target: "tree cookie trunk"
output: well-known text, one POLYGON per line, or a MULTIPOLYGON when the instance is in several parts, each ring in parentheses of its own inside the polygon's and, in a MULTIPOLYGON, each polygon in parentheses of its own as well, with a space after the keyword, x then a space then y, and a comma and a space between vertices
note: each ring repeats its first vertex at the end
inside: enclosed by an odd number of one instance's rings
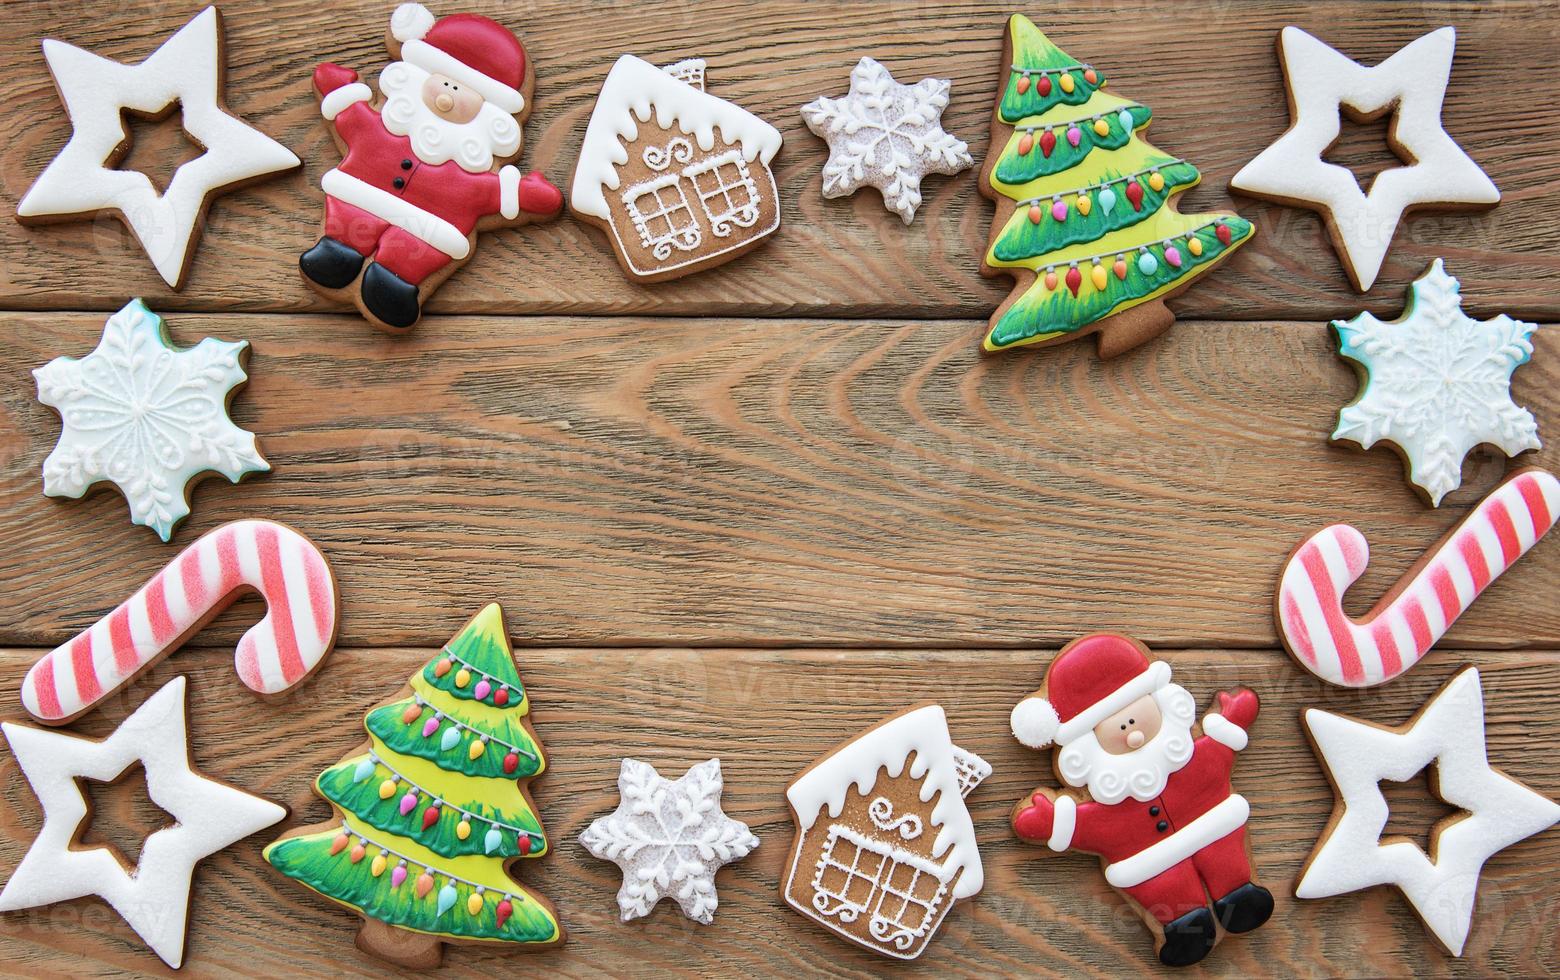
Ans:
POLYGON ((1162 299, 1155 299, 1099 321, 1096 327, 1098 338, 1098 355, 1103 359, 1109 359, 1129 351, 1161 334, 1173 324, 1175 318, 1162 299))
POLYGON ((442 963, 442 942, 435 937, 398 928, 373 918, 366 918, 357 936, 356 944, 362 951, 396 965, 415 970, 437 969, 442 963))

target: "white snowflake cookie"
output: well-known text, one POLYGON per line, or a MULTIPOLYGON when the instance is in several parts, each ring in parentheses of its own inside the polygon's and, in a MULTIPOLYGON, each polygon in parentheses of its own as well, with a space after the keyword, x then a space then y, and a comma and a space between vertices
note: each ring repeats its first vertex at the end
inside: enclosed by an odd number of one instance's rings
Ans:
POLYGON ((1357 399, 1341 410, 1333 440, 1355 442, 1367 450, 1383 439, 1399 446, 1408 466, 1410 479, 1434 507, 1460 484, 1463 458, 1481 443, 1494 446, 1509 456, 1540 447, 1534 415, 1512 402, 1510 384, 1514 370, 1528 361, 1534 349, 1531 338, 1536 326, 1504 315, 1476 322, 1462 312, 1458 281, 1445 272, 1441 259, 1436 259, 1427 272, 1411 285, 1409 303, 1400 319, 1384 323, 1367 311, 1348 321, 1332 321, 1342 356, 1356 362, 1364 383, 1357 399))
POLYGON ((215 471, 235 483, 247 474, 271 470, 257 448, 255 435, 233 424, 226 412, 234 390, 248 380, 243 365, 249 346, 247 341, 228 342, 207 338, 189 350, 172 347, 163 320, 137 299, 109 318, 97 349, 83 358, 59 357, 35 371, 39 401, 59 412, 63 425, 59 442, 43 464, 45 495, 79 499, 97 482, 114 482, 127 498, 133 523, 150 527, 166 542, 177 524, 189 513, 188 486, 199 474, 215 471))
POLYGON ((898 213, 906 225, 910 224, 922 199, 920 183, 927 174, 955 175, 974 164, 966 144, 943 130, 940 117, 948 104, 951 83, 948 79, 926 78, 911 86, 898 83, 884 66, 870 57, 863 57, 852 71, 850 93, 839 99, 821 97, 800 110, 809 129, 828 143, 831 154, 823 170, 823 194, 827 199, 849 196, 865 185, 880 189, 887 209, 898 213))
POLYGON ((718 904, 714 877, 719 868, 744 857, 760 844, 744 823, 728 818, 720 808, 723 781, 718 758, 696 765, 675 782, 665 779, 649 764, 628 758, 623 759, 618 784, 622 799, 617 811, 596 820, 580 835, 580 842, 593 856, 616 863, 623 870, 623 883, 617 898, 623 922, 647 915, 661 898, 674 897, 687 917, 704 925, 712 922, 718 904))

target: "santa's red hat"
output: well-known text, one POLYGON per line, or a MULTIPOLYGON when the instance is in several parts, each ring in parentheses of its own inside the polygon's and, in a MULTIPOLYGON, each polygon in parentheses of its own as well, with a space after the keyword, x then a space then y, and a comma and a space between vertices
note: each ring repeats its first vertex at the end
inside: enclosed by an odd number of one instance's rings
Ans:
POLYGON ((1165 686, 1170 680, 1170 665, 1161 661, 1150 662, 1146 648, 1132 639, 1115 634, 1093 634, 1069 643, 1053 662, 1046 676, 1046 698, 1032 696, 1017 704, 1011 715, 1012 731, 1019 741, 1032 748, 1043 748, 1054 743, 1065 746, 1132 702, 1165 686))
POLYGON ((403 3, 393 13, 390 24, 391 35, 402 44, 401 59, 427 71, 442 74, 473 89, 485 99, 512 114, 522 111, 525 104, 521 91, 526 71, 526 58, 523 45, 507 28, 484 16, 461 13, 437 19, 426 7, 417 3, 403 3))

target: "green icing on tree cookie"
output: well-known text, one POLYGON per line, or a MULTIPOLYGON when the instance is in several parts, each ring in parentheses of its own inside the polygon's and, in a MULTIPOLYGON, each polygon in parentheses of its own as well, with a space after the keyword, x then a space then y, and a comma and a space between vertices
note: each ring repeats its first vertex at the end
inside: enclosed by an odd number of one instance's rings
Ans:
POLYGON ((507 862, 546 855, 549 845, 524 787, 528 779, 546 768, 540 745, 525 723, 528 706, 513 660, 499 607, 491 604, 479 613, 434 660, 411 677, 412 696, 371 710, 363 722, 369 734, 368 752, 356 751, 319 775, 315 790, 336 809, 332 824, 303 829, 268 845, 263 857, 278 870, 328 898, 390 926, 431 937, 536 944, 559 941, 563 932, 550 906, 507 874, 507 862), (466 668, 516 692, 515 701, 503 706, 473 697, 471 682, 454 688, 453 669, 434 670, 453 653, 473 667, 466 668))
MULTIPOLYGON (((1104 74, 1064 53, 1024 16, 1014 14, 1008 23, 1011 65, 1006 65, 982 190, 998 204, 982 269, 989 275, 1013 269, 1016 290, 993 317, 984 345, 988 350, 1071 339, 1111 317, 1176 291, 1211 269, 1252 236, 1253 225, 1231 213, 1180 214, 1173 199, 1201 179, 1195 166, 1160 151, 1140 135, 1152 117, 1148 108, 1104 92, 1104 74)), ((1143 325, 1158 318, 1138 318, 1135 330, 1121 334, 1133 344, 1152 335, 1143 325)))
POLYGON ((501 616, 487 612, 499 608, 491 606, 469 623, 444 648, 445 655, 430 662, 423 670, 423 680, 432 686, 458 699, 479 701, 485 704, 512 709, 524 709, 524 690, 514 666, 501 616))

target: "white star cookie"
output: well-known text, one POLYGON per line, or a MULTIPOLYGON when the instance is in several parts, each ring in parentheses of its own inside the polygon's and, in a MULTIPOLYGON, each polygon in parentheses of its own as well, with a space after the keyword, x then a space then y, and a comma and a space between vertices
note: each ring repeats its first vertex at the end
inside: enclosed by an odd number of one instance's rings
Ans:
POLYGON ((287 816, 286 808, 200 775, 192 768, 187 744, 184 677, 176 678, 151 696, 106 739, 100 742, 12 723, 0 725, 18 763, 43 807, 45 824, 0 894, 0 912, 27 909, 94 895, 105 899, 170 967, 179 968, 183 958, 190 891, 196 863, 287 816), (136 762, 142 763, 149 800, 173 817, 176 823, 152 833, 143 843, 137 867, 127 869, 109 848, 78 846, 75 839, 89 813, 78 779, 112 782, 136 762))
POLYGON ((863 57, 852 71, 850 93, 839 99, 821 97, 800 110, 809 129, 829 144, 830 156, 823 170, 823 193, 826 198, 848 196, 863 186, 878 187, 889 210, 897 212, 908 226, 922 200, 920 183, 927 174, 955 174, 973 165, 966 143, 943 131, 940 118, 949 101, 950 80, 927 78, 911 86, 896 82, 886 68, 870 57, 863 57))
POLYGON ((1469 667, 1457 675, 1404 726, 1387 728, 1314 709, 1305 711, 1304 722, 1337 794, 1333 818, 1303 870, 1295 895, 1304 899, 1331 897, 1382 884, 1399 888, 1439 942, 1460 957, 1469 931, 1481 867, 1497 852, 1553 825, 1560 817, 1560 806, 1489 766, 1486 753, 1482 691, 1478 670, 1469 667), (1390 812, 1378 785, 1381 780, 1406 781, 1434 763, 1436 793, 1447 803, 1467 811, 1437 825, 1432 846, 1434 862, 1414 842, 1401 838, 1380 839, 1390 812))
POLYGON ((1361 66, 1301 29, 1291 26, 1280 32, 1279 50, 1292 106, 1292 127, 1236 174, 1230 185, 1240 192, 1321 211, 1348 275, 1359 291, 1369 290, 1376 279, 1402 215, 1416 207, 1490 207, 1500 200, 1499 190, 1442 128, 1441 113, 1455 46, 1455 29, 1449 26, 1419 37, 1376 67, 1361 66), (1340 111, 1364 122, 1394 111, 1389 141, 1411 164, 1381 172, 1365 194, 1351 171, 1322 158, 1340 134, 1340 111))
POLYGON ((235 483, 248 473, 269 471, 270 466, 259 454, 254 434, 235 425, 226 414, 233 390, 248 380, 243 366, 248 350, 248 341, 228 342, 207 338, 189 350, 171 347, 162 319, 136 299, 108 319, 98 347, 84 358, 59 357, 34 372, 40 401, 60 413, 63 425, 59 442, 43 464, 45 495, 79 499, 97 482, 116 483, 129 503, 133 523, 151 527, 165 542, 189 511, 188 483, 201 473, 217 472, 235 483))
POLYGON ((595 820, 580 837, 580 842, 593 856, 619 864, 624 876, 617 898, 623 922, 647 915, 662 897, 675 897, 687 917, 702 924, 712 923, 718 902, 713 876, 722 865, 741 859, 760 844, 744 823, 729 818, 719 809, 723 783, 718 758, 696 765, 674 783, 659 775, 653 766, 633 759, 623 759, 618 784, 623 802, 613 814, 595 820))
POLYGON ((221 20, 216 8, 207 7, 142 63, 126 66, 57 40, 44 39, 43 51, 73 126, 73 136, 18 204, 18 218, 31 223, 88 218, 100 211, 116 211, 132 231, 164 280, 175 289, 182 287, 208 199, 226 189, 296 168, 301 162, 291 151, 225 111, 220 104, 222 89, 221 20), (163 194, 141 172, 113 169, 129 140, 121 113, 127 110, 153 117, 179 106, 184 130, 206 152, 178 167, 163 194))
POLYGON ((1512 402, 1510 384, 1514 370, 1528 361, 1534 349, 1531 338, 1537 326, 1502 315, 1478 322, 1462 313, 1458 280, 1446 274, 1441 259, 1436 259, 1427 272, 1410 286, 1410 300, 1400 319, 1384 323, 1367 311, 1348 321, 1332 321, 1342 356, 1357 363, 1364 380, 1360 396, 1341 411, 1332 439, 1356 442, 1366 449, 1383 440, 1397 444, 1408 465, 1410 478, 1434 506, 1460 484, 1463 459, 1470 450, 1482 444, 1493 445, 1509 456, 1540 447, 1534 415, 1512 402))

